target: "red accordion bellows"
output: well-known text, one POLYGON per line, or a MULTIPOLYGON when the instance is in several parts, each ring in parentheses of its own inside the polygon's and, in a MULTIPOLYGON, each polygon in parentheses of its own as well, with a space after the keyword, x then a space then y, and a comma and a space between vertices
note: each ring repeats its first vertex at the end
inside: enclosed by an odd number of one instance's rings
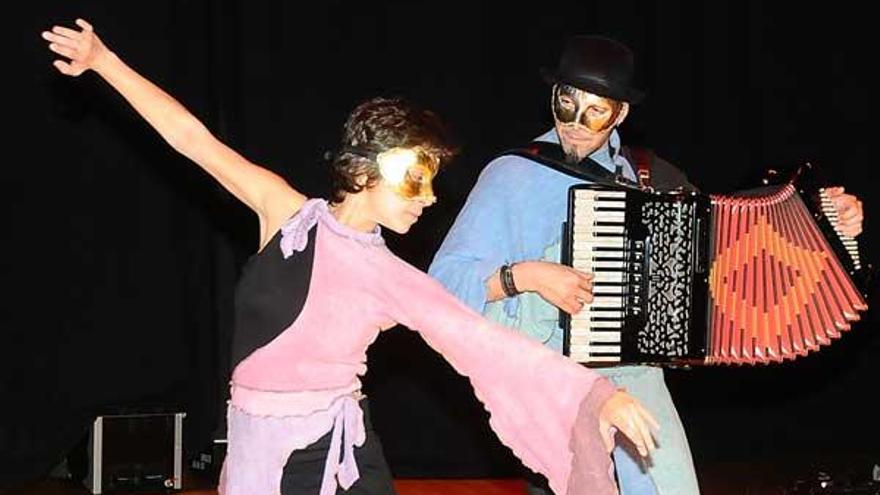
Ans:
POLYGON ((859 319, 859 312, 867 309, 867 304, 847 274, 792 185, 788 185, 770 195, 763 197, 741 197, 711 196, 713 232, 712 262, 709 277, 710 301, 710 325, 706 363, 720 364, 780 362, 815 351, 850 328, 850 323, 859 319))

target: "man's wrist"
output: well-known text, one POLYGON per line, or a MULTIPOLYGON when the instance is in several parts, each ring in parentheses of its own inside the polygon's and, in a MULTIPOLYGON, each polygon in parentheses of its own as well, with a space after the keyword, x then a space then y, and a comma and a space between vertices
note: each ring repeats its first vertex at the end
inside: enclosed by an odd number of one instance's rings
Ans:
POLYGON ((515 264, 506 264, 502 265, 499 271, 499 277, 502 290, 506 297, 514 297, 522 292, 518 289, 514 279, 513 268, 515 264))
POLYGON ((532 263, 528 261, 511 264, 511 272, 517 288, 520 293, 529 292, 533 291, 533 289, 530 276, 532 263))

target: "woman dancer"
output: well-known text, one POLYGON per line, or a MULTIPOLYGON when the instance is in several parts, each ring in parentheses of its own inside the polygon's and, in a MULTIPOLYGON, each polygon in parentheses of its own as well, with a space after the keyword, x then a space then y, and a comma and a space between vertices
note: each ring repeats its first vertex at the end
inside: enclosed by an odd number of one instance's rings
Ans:
POLYGON ((172 147, 196 163, 257 214, 260 228, 260 250, 247 262, 237 288, 231 396, 228 412, 228 449, 219 491, 228 494, 334 494, 339 488, 361 493, 393 493, 390 475, 378 442, 361 407, 360 376, 366 373, 366 351, 380 331, 401 323, 416 331, 460 373, 469 378, 476 395, 490 413, 490 425, 498 436, 528 467, 545 475, 555 493, 615 493, 609 456, 614 428, 624 433, 645 456, 654 446, 650 430, 657 423, 635 400, 595 373, 471 311, 430 277, 393 255, 384 245, 379 225, 404 234, 435 199, 430 184, 442 161, 450 156, 437 116, 397 99, 372 99, 355 108, 345 123, 341 144, 330 168, 335 188, 329 201, 306 198, 278 176, 246 159, 218 140, 176 100, 129 67, 102 43, 90 24, 80 18, 77 29, 56 26, 42 34, 50 50, 66 58, 53 63, 61 73, 76 77, 90 68, 117 90, 172 147))

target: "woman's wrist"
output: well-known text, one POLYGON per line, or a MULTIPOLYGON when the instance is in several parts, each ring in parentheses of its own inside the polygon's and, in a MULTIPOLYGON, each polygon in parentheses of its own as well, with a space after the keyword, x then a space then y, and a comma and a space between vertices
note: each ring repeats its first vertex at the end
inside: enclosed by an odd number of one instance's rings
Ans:
POLYGON ((117 57, 115 53, 105 48, 102 52, 96 55, 90 67, 93 71, 102 76, 106 76, 112 69, 113 65, 122 61, 117 57))

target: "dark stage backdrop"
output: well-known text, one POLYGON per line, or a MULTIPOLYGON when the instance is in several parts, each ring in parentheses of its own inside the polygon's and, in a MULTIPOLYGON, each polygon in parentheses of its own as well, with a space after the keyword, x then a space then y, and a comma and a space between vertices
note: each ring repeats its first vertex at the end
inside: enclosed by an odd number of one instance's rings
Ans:
MULTIPOLYGON (((191 455, 208 446, 223 406, 232 291, 239 267, 256 246, 256 218, 192 165, 176 155, 91 73, 74 80, 56 74, 39 32, 83 15, 124 59, 179 98, 217 134, 248 157, 275 170, 311 196, 328 192, 320 155, 335 144, 344 115, 360 100, 375 95, 406 95, 446 116, 463 146, 461 155, 438 179, 439 202, 405 238, 388 233, 390 248, 424 269, 484 164, 499 150, 527 141, 550 127, 548 89, 537 75, 539 67, 553 64, 565 38, 578 33, 604 33, 626 41, 636 50, 639 81, 651 96, 633 112, 621 131, 625 141, 649 145, 682 168, 707 192, 726 192, 754 185, 762 170, 813 161, 866 202, 866 242, 880 247, 875 219, 880 215, 869 155, 875 136, 869 130, 871 48, 870 15, 841 5, 791 8, 756 1, 682 5, 664 1, 558 2, 523 8, 504 2, 324 2, 320 6, 284 1, 232 2, 157 0, 149 2, 20 2, 7 19, 6 102, 4 193, 4 292, 0 378, 0 480, 6 482, 43 475, 82 438, 93 415, 120 407, 186 409, 186 448, 191 455)), ((797 363, 761 368, 673 370, 666 375, 689 435, 697 464, 783 456, 878 455, 876 415, 879 338, 876 310, 831 348, 797 363)), ((515 463, 487 428, 482 408, 471 396, 470 387, 413 333, 402 328, 383 334, 370 350, 370 371, 365 382, 389 462, 398 476, 496 476, 514 473, 515 463)))

